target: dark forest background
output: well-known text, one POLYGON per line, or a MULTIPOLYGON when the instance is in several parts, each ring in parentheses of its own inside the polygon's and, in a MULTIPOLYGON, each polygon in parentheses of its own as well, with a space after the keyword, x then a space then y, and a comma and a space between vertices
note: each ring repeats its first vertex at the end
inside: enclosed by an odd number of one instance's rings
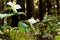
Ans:
MULTIPOLYGON (((16 0, 16 3, 20 5, 21 5, 22 8, 17 11, 22 12, 28 13, 27 14, 27 16, 21 15, 19 16, 23 19, 21 20, 25 20, 31 18, 32 16, 36 19, 37 18, 41 20, 39 21, 42 21, 45 14, 47 15, 58 16, 60 15, 60 0, 16 0)), ((15 1, 13 0, 2 0, 4 1, 0 0, 0 12, 2 12, 6 6, 6 3, 9 1, 15 1)), ((12 18, 13 21, 16 19, 15 16, 12 18)), ((15 20, 17 21, 19 21, 19 20, 15 20)), ((12 24, 13 24, 13 23, 12 22, 12 24)))

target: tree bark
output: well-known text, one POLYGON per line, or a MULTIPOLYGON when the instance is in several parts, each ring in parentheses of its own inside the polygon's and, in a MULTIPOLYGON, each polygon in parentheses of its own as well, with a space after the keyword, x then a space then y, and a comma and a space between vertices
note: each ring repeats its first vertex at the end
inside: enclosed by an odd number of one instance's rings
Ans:
POLYGON ((59 0, 56 0, 57 8, 58 12, 59 10, 59 0))
POLYGON ((48 11, 47 9, 48 15, 51 15, 51 11, 50 13, 52 7, 51 2, 48 0, 46 0, 47 6, 48 11))
POLYGON ((39 0, 39 5, 40 17, 40 21, 42 21, 44 16, 44 13, 46 13, 46 9, 45 4, 43 1, 44 0, 39 0))
POLYGON ((57 15, 60 16, 59 4, 59 0, 56 0, 57 8, 57 12, 58 10, 57 15))
POLYGON ((34 12, 34 0, 26 0, 26 7, 27 11, 26 9, 27 13, 27 17, 28 19, 31 18, 34 12))
POLYGON ((4 0, 3 1, 1 0, 0 1, 0 12, 4 10, 4 4, 4 0))

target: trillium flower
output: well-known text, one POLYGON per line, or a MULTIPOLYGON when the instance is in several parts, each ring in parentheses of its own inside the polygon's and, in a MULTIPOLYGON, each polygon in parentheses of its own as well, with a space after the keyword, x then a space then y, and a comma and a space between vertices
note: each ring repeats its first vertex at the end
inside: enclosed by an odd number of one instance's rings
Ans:
POLYGON ((33 24, 37 22, 34 18, 33 18, 32 18, 27 21, 31 24, 33 24))
POLYGON ((7 5, 11 6, 11 9, 16 12, 17 12, 17 9, 21 9, 21 6, 18 4, 10 2, 8 2, 7 5))
POLYGON ((34 23, 37 23, 37 21, 33 18, 29 19, 28 21, 30 24, 32 29, 35 31, 35 28, 33 26, 34 23))

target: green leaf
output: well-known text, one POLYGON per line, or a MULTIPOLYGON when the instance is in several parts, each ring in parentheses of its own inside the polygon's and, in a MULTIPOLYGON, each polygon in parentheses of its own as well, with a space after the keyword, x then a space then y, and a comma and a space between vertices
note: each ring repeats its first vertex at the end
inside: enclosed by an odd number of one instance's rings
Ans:
POLYGON ((28 24, 27 24, 23 22, 19 22, 18 27, 20 30, 21 31, 26 32, 24 33, 29 33, 31 29, 28 24))
POLYGON ((5 34, 1 31, 0 29, 0 34, 5 34))
POLYGON ((6 7, 5 10, 10 10, 12 8, 10 7, 6 7))
POLYGON ((25 29, 27 26, 25 23, 21 22, 19 22, 18 27, 21 33, 25 33, 25 29))
POLYGON ((60 35, 59 35, 55 37, 55 40, 60 40, 60 35))
POLYGON ((7 17, 15 15, 13 14, 0 14, 0 18, 2 19, 7 16, 7 17))

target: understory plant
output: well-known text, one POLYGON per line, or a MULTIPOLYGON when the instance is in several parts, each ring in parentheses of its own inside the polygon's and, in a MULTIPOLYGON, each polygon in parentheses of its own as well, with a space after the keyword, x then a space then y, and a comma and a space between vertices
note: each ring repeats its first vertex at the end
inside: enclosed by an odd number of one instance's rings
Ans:
POLYGON ((40 30, 40 36, 38 36, 38 39, 41 40, 54 40, 55 38, 58 34, 57 28, 58 29, 60 25, 59 26, 59 22, 55 16, 48 15, 46 18, 45 16, 43 20, 40 24, 40 28, 39 26, 40 30))
MULTIPOLYGON (((1 38, 4 38, 1 40, 5 40, 4 36, 5 37, 6 36, 9 37, 5 39, 7 40, 11 40, 10 34, 11 36, 10 31, 12 28, 10 25, 11 21, 11 16, 17 15, 17 16, 21 14, 25 14, 24 15, 26 14, 23 12, 18 12, 17 9, 21 9, 21 7, 18 3, 17 5, 16 2, 9 2, 5 5, 7 5, 5 9, 1 12, 3 14, 0 14, 0 20, 3 20, 3 24, 4 25, 0 26, 0 30, 1 38), (7 24, 7 18, 9 18, 8 22, 9 21, 7 24), (3 35, 3 36, 2 37, 2 35, 3 35), (9 36, 7 36, 7 35, 8 35, 9 36)), ((17 30, 16 31, 17 33, 17 30)), ((15 40, 15 39, 14 38, 14 40, 15 40)))

